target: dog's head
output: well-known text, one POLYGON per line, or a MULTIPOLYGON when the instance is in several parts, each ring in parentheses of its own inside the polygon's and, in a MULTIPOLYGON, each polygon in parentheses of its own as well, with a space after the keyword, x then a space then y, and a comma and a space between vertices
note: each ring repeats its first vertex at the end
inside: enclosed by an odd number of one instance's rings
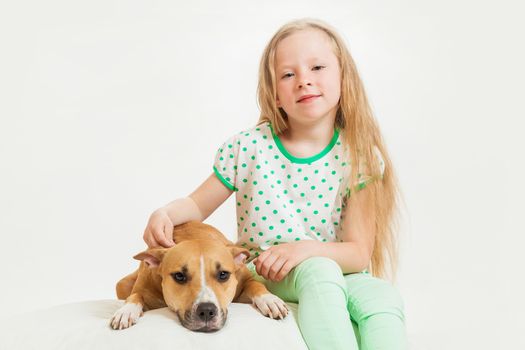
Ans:
POLYGON ((235 246, 228 246, 213 240, 188 240, 180 243, 171 248, 158 248, 150 249, 135 256, 134 258, 142 261, 161 275, 163 296, 166 303, 177 315, 182 325, 187 328, 194 331, 213 332, 222 328, 227 318, 227 308, 235 296, 238 282, 236 276, 236 272, 244 263, 249 254, 246 249, 235 246))

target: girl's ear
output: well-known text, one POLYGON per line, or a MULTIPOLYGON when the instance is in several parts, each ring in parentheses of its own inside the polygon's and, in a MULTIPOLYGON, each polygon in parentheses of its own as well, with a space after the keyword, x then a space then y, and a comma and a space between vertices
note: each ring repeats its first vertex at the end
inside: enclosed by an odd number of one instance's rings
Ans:
POLYGON ((281 104, 279 99, 277 96, 276 100, 276 104, 278 108, 281 108, 281 104))

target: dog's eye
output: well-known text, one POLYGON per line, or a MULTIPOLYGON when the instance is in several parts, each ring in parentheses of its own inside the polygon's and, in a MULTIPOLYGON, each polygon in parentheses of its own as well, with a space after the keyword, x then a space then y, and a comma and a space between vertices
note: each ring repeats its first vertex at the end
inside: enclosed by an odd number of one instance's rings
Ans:
POLYGON ((187 281, 186 275, 180 272, 176 272, 171 274, 172 278, 178 283, 183 284, 187 281))
POLYGON ((219 272, 218 273, 217 278, 219 282, 224 282, 228 280, 230 276, 230 272, 225 271, 221 271, 219 272))

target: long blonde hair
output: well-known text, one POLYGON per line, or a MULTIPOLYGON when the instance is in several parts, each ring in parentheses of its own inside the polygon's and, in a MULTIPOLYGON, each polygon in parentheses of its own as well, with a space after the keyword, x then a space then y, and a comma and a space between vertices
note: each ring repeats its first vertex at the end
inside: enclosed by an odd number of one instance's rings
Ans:
MULTIPOLYGON (((373 213, 374 218, 366 218, 373 221, 375 228, 375 240, 370 267, 372 275, 394 278, 397 267, 397 208, 399 191, 392 164, 379 129, 368 102, 362 82, 359 76, 354 62, 344 42, 332 27, 318 20, 302 19, 287 23, 276 32, 264 50, 260 63, 258 89, 258 101, 261 112, 258 124, 270 122, 278 136, 288 128, 286 112, 276 106, 277 99, 275 69, 275 55, 277 46, 281 40, 300 30, 316 29, 325 33, 330 39, 339 62, 341 73, 341 93, 334 126, 339 129, 350 152, 350 159, 358 161, 352 163, 357 165, 352 167, 348 188, 352 189, 351 194, 358 190, 355 186, 354 180, 358 179, 359 174, 365 174, 370 181, 366 186, 370 199, 366 204, 365 212, 373 213), (374 148, 381 153, 384 164, 384 172, 381 178, 381 167, 374 148)), ((351 201, 356 200, 357 195, 349 195, 346 205, 351 201)))

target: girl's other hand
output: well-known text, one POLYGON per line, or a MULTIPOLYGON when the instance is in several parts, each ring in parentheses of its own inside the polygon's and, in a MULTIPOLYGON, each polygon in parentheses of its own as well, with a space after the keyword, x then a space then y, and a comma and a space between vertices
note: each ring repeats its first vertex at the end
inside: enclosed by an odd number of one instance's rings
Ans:
POLYGON ((264 278, 276 282, 280 281, 296 266, 308 258, 314 255, 315 247, 318 243, 317 241, 304 241, 288 243, 273 246, 259 255, 254 261, 257 273, 264 278))
POLYGON ((153 212, 150 217, 146 228, 144 232, 143 238, 149 248, 162 247, 168 248, 174 246, 175 244, 173 240, 173 228, 174 226, 166 211, 162 207, 153 212))

